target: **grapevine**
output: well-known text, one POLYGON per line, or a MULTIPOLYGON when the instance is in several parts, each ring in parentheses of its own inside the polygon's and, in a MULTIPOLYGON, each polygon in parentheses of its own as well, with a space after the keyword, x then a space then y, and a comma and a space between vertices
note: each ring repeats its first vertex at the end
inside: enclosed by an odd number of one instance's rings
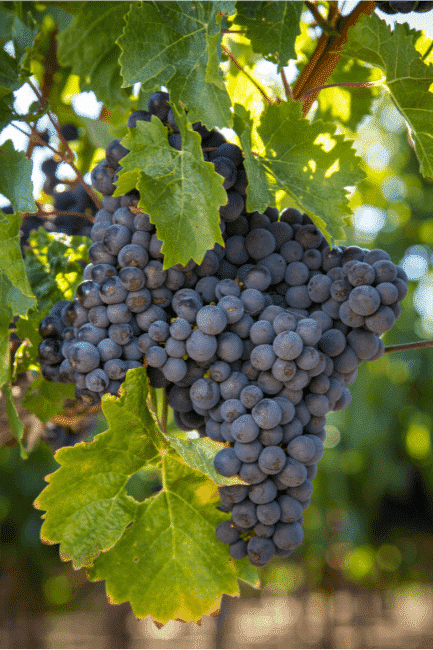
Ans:
MULTIPOLYGON (((238 594, 238 579, 257 587, 262 566, 291 557, 306 537, 302 526, 324 450, 326 414, 350 408, 350 389, 363 362, 373 363, 389 352, 432 346, 431 340, 386 347, 383 337, 400 317, 410 281, 403 267, 386 252, 344 241, 344 218, 350 216, 348 189, 365 180, 361 164, 349 138, 332 123, 315 118, 315 101, 329 88, 380 93, 385 88, 407 122, 422 175, 433 176, 428 129, 418 104, 431 111, 431 66, 414 47, 414 37, 399 23, 388 46, 389 28, 379 15, 431 11, 432 2, 360 2, 344 17, 331 2, 325 18, 318 3, 305 3, 321 33, 315 49, 292 85, 283 69, 293 59, 303 3, 203 3, 122 3, 107 9, 107 42, 95 46, 116 48, 112 98, 93 67, 89 75, 73 63, 73 40, 80 37, 80 13, 57 36, 59 69, 72 65, 83 89, 93 81, 104 103, 99 122, 121 106, 121 125, 105 132, 104 159, 88 156, 87 167, 78 166, 75 147, 82 137, 79 123, 56 120, 51 80, 32 77, 25 58, 5 54, 16 69, 16 79, 0 101, 15 129, 28 137, 26 154, 15 151, 10 140, 0 147, 0 160, 12 162, 0 189, 11 203, 1 211, 1 235, 14 243, 0 253, 0 276, 15 289, 3 300, 7 323, 3 333, 1 382, 8 404, 10 426, 25 458, 30 454, 11 399, 10 386, 24 372, 37 367, 39 374, 22 403, 44 421, 64 417, 46 428, 60 466, 33 505, 45 513, 41 538, 60 545, 61 558, 87 569, 89 580, 105 580, 112 602, 130 601, 134 614, 164 623, 169 619, 196 620, 217 610, 222 593, 238 594), (232 43, 247 37, 253 51, 271 59, 280 74, 282 92, 279 96, 247 70, 232 43), (44 146, 50 153, 40 168, 45 176, 42 199, 35 202, 31 191, 14 192, 14 173, 30 181, 32 152, 44 146), (159 470, 162 487, 140 504, 126 492, 127 481, 143 468, 159 470), (242 105, 235 88, 225 85, 222 65, 230 65, 260 99, 259 117, 242 105), (173 573, 176 584, 168 604, 157 591, 152 602, 144 596, 158 571, 173 573), (70 426, 75 418, 103 412, 109 427, 87 442, 88 429, 70 426), (31 113, 21 117, 12 106, 12 93, 25 81, 36 97, 31 113), (332 74, 347 57, 365 64, 361 80, 341 81, 332 74), (161 45, 168 23, 175 23, 192 48, 184 50, 174 36, 161 45), (196 598, 188 567, 194 563, 207 586, 196 598), (57 174, 61 163, 69 165, 76 178, 69 182, 57 174), (406 48, 410 76, 399 58, 400 46, 406 48), (140 83, 139 101, 131 102, 131 87, 140 83), (275 51, 270 54, 269 35, 276 29, 275 51), (159 57, 159 68, 141 62, 146 58, 159 57), (287 23, 279 11, 292 12, 287 23), (50 129, 38 126, 44 116, 50 129)), ((91 16, 83 37, 90 40, 99 18, 97 3, 88 3, 91 16)), ((45 46, 35 39, 29 57, 45 46)))

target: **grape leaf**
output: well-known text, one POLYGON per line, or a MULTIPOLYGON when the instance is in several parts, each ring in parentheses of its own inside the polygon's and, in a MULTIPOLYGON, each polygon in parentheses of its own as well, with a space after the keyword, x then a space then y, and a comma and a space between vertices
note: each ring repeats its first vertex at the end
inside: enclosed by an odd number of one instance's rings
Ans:
POLYGON ((1 170, 0 179, 0 193, 7 197, 11 203, 14 211, 29 212, 37 211, 33 196, 33 186, 31 178, 32 172, 32 162, 26 158, 24 152, 15 150, 11 140, 8 140, 0 146, 0 162, 1 170))
MULTIPOLYGON (((261 121, 257 130, 261 143, 257 141, 258 160, 269 178, 270 191, 274 194, 281 189, 288 194, 299 208, 307 213, 313 221, 328 238, 331 244, 345 238, 343 227, 343 217, 350 213, 345 187, 354 185, 365 176, 359 166, 357 157, 350 141, 345 140, 344 136, 335 134, 336 124, 323 122, 319 120, 312 123, 301 117, 301 105, 297 102, 287 103, 267 105, 261 116, 261 121)), ((250 164, 246 158, 245 165, 248 178, 250 164)), ((253 205, 250 209, 260 209, 253 205)))
MULTIPOLYGON (((315 119, 320 118, 324 120, 339 120, 352 131, 356 131, 358 124, 369 111, 374 98, 380 95, 383 91, 382 86, 373 86, 369 87, 335 87, 322 90, 318 95, 319 109, 315 115, 315 119)), ((331 76, 328 80, 328 84, 350 82, 368 82, 379 79, 383 76, 379 69, 369 67, 360 61, 352 58, 342 58, 331 76)))
POLYGON ((28 311, 37 304, 31 289, 20 250, 20 234, 19 236, 21 218, 20 214, 7 215, 0 211, 0 387, 8 381, 10 377, 9 339, 10 335, 9 325, 14 315, 19 315, 27 317, 28 311))
POLYGON ((153 117, 151 122, 139 121, 121 143, 131 151, 121 161, 122 171, 119 176, 119 180, 114 196, 121 195, 132 187, 136 187, 140 193, 139 207, 150 215, 151 221, 156 225, 158 238, 164 242, 161 251, 164 255, 164 267, 168 268, 178 263, 186 264, 191 258, 200 264, 207 250, 212 249, 216 241, 223 245, 219 222, 219 207, 227 202, 227 196, 222 184, 224 179, 214 171, 214 165, 203 160, 200 135, 187 126, 185 113, 177 113, 175 106, 177 124, 182 134, 182 151, 174 150, 167 142, 167 129, 158 119, 153 117), (126 185, 121 181, 126 174, 127 180, 126 185))
POLYGON ((234 128, 241 142, 245 160, 244 164, 248 169, 248 180, 246 206, 248 211, 252 212, 256 210, 262 213, 269 206, 272 199, 268 187, 265 171, 260 162, 256 160, 252 153, 252 124, 251 115, 241 104, 235 104, 234 128))
POLYGON ((164 489, 137 506, 133 524, 113 548, 97 558, 88 573, 90 580, 105 579, 107 592, 112 602, 117 604, 129 600, 135 615, 141 618, 149 616, 164 624, 171 619, 198 620, 205 614, 210 614, 218 609, 222 593, 238 594, 237 578, 235 565, 228 554, 225 546, 216 540, 215 528, 224 518, 215 507, 217 501, 211 483, 203 481, 203 477, 179 461, 177 457, 166 455, 161 460, 164 489))
POLYGON ((94 91, 98 99, 108 107, 126 106, 130 103, 128 91, 121 88, 120 66, 118 61, 120 52, 115 42, 120 35, 124 24, 124 17, 130 7, 130 2, 93 2, 67 3, 74 8, 74 16, 69 26, 58 34, 58 58, 61 66, 71 67, 73 73, 80 77, 80 90, 90 89, 94 91))
POLYGON ((0 97, 4 97, 6 95, 19 88, 21 84, 19 77, 18 65, 15 59, 2 49, 0 47, 0 97))
POLYGON ((39 420, 45 423, 52 417, 57 414, 62 412, 65 399, 74 399, 74 385, 48 381, 41 375, 36 380, 31 383, 23 397, 22 402, 22 407, 37 416, 39 420))
POLYGON ((20 247, 20 231, 21 215, 17 214, 7 215, 0 211, 0 275, 5 275, 10 284, 9 291, 2 297, 11 308, 14 314, 27 315, 28 311, 37 304, 34 296, 27 275, 20 247))
POLYGON ((233 2, 172 2, 168 3, 146 2, 138 6, 133 4, 126 18, 126 25, 122 35, 117 42, 122 51, 120 62, 125 87, 139 82, 148 87, 150 81, 153 87, 155 78, 166 86, 170 94, 170 100, 177 104, 181 102, 188 106, 190 123, 201 120, 208 128, 219 127, 230 127, 232 123, 230 108, 230 99, 223 83, 221 73, 214 54, 210 54, 208 47, 216 48, 219 28, 217 12, 221 11, 234 12, 233 2))
POLYGON ((3 45, 6 41, 10 39, 11 30, 15 15, 12 11, 10 11, 3 7, 0 7, 0 45, 4 46, 3 45))
POLYGON ((39 28, 35 25, 30 13, 29 12, 25 18, 28 25, 15 15, 14 18, 11 30, 11 36, 15 50, 15 55, 21 66, 29 67, 30 62, 29 55, 36 37, 39 32, 39 28))
POLYGON ((299 23, 303 9, 303 2, 283 1, 239 2, 235 3, 238 11, 235 18, 236 24, 246 28, 246 37, 250 39, 254 52, 261 53, 267 60, 272 54, 272 60, 276 59, 278 74, 287 65, 290 59, 296 59, 295 46, 295 41, 300 31, 299 23), (253 9, 254 16, 250 14, 253 9))
POLYGON ((10 336, 9 325, 13 317, 13 313, 7 299, 11 284, 6 275, 0 273, 0 389, 10 378, 10 369, 9 334, 10 336))
POLYGON ((106 580, 106 589, 111 602, 118 603, 129 600, 136 616, 143 617, 149 615, 162 623, 174 618, 196 620, 216 609, 223 592, 238 594, 237 577, 257 584, 257 575, 254 569, 247 569, 244 562, 236 563, 231 560, 226 547, 215 539, 215 526, 226 517, 215 508, 218 498, 216 485, 200 473, 190 468, 175 454, 158 428, 147 406, 147 386, 145 368, 129 370, 119 398, 104 396, 102 407, 110 428, 95 437, 92 442, 78 444, 71 448, 60 449, 55 457, 62 467, 46 478, 49 484, 35 501, 35 507, 46 511, 41 532, 42 540, 51 543, 59 543, 62 560, 72 560, 75 568, 87 566, 90 580, 106 580), (125 487, 130 477, 149 464, 161 470, 162 490, 139 503, 127 495, 125 487))
POLYGON ((61 233, 49 233, 42 227, 37 231, 31 232, 29 236, 29 247, 25 251, 25 265, 30 284, 38 303, 37 308, 30 311, 26 318, 19 318, 15 325, 15 330, 17 337, 24 341, 15 354, 14 371, 15 376, 37 364, 38 348, 41 338, 38 330, 40 321, 58 300, 73 300, 78 284, 82 281, 83 269, 81 264, 89 262, 87 252, 89 245, 89 238, 80 236, 68 236, 61 233))
POLYGON ((20 446, 20 454, 22 459, 25 460, 28 458, 28 453, 23 443, 24 430, 24 426, 19 417, 12 395, 10 384, 6 384, 1 388, 5 396, 6 408, 10 428, 20 446))
POLYGON ((342 56, 353 56, 373 66, 378 67, 384 72, 391 97, 408 124, 420 164, 420 171, 424 176, 433 177, 433 138, 431 126, 433 118, 433 94, 428 90, 433 82, 433 66, 426 65, 421 59, 414 45, 415 40, 419 38, 419 32, 409 29, 409 25, 396 23, 393 30, 373 13, 371 16, 362 15, 356 24, 349 30, 347 43, 341 52, 342 56))
POLYGON ((202 438, 192 439, 187 437, 184 432, 178 430, 173 434, 167 433, 166 436, 169 440, 171 445, 192 469, 196 469, 210 478, 219 486, 245 483, 238 478, 226 478, 216 472, 214 467, 213 460, 216 453, 227 445, 216 442, 208 438, 202 438))

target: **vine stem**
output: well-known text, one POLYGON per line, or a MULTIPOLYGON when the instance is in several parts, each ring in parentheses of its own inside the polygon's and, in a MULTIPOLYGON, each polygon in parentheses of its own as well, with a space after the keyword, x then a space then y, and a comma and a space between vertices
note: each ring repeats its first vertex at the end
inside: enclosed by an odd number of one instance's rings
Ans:
POLYGON ((262 95, 267 103, 271 103, 271 100, 260 85, 243 67, 236 59, 231 53, 228 49, 221 45, 221 47, 224 52, 232 61, 237 68, 241 70, 259 91, 262 95))
POLYGON ((83 217, 87 219, 93 224, 93 217, 85 213, 69 211, 65 211, 55 210, 48 212, 40 209, 36 212, 23 213, 23 218, 34 216, 48 217, 53 215, 56 216, 66 216, 83 217))
POLYGON ((282 79, 285 91, 286 97, 288 101, 295 101, 295 99, 293 93, 289 84, 286 77, 284 69, 282 69, 281 72, 282 79))
POLYGON ((423 60, 424 61, 429 55, 433 48, 433 42, 432 42, 429 47, 428 47, 421 60, 423 60))
POLYGON ((149 386, 149 398, 151 409, 156 418, 158 422, 158 424, 160 424, 158 416, 157 401, 157 396, 155 387, 151 386, 149 386))
POLYGON ((309 95, 313 93, 317 93, 322 90, 334 87, 363 87, 361 88, 371 87, 382 84, 386 81, 386 77, 382 77, 381 79, 368 82, 344 82, 325 85, 312 89, 307 92, 301 97, 300 96, 299 101, 304 101, 309 95))
POLYGON ((385 347, 385 353, 388 353, 404 351, 409 351, 415 349, 422 349, 429 348, 433 347, 433 340, 428 340, 424 341, 420 341, 409 343, 390 346, 385 347))
POLYGON ((165 433, 167 432, 167 428, 168 406, 168 399, 167 392, 165 388, 163 388, 162 391, 162 411, 161 416, 160 427, 162 432, 165 433))
POLYGON ((338 35, 338 31, 335 30, 334 26, 327 21, 319 12, 313 2, 306 0, 305 4, 308 9, 312 14, 316 21, 323 31, 329 35, 338 35))
MULTIPOLYGON (((70 148, 68 143, 62 134, 59 126, 55 121, 49 109, 47 115, 56 131, 60 140, 62 143, 66 153, 55 152, 60 158, 72 168, 77 177, 77 178, 100 211, 102 209, 102 205, 95 193, 93 191, 85 182, 82 175, 74 163, 74 154, 70 148)), ((28 84, 35 94, 39 102, 41 108, 44 108, 47 100, 40 94, 38 90, 30 80, 28 80, 28 84)))
MULTIPOLYGON (((354 25, 363 13, 368 15, 374 11, 375 7, 375 2, 369 0, 358 3, 348 16, 340 16, 335 25, 338 32, 338 36, 329 36, 324 32, 319 40, 315 51, 309 60, 301 74, 294 88, 293 92, 295 99, 299 99, 305 95, 311 90, 324 85, 331 75, 338 63, 341 57, 340 52, 347 39, 347 35, 350 27, 354 25)), ((316 98, 319 91, 309 94, 303 103, 303 115, 306 116, 316 98)))

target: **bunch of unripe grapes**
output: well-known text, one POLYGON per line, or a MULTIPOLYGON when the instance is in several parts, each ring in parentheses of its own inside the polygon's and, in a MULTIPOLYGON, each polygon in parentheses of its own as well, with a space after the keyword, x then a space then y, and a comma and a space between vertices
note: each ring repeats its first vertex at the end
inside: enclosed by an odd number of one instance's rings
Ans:
MULTIPOLYGON (((302 541, 303 512, 310 502, 317 465, 323 453, 326 412, 347 408, 350 402, 349 389, 363 360, 375 361, 385 352, 381 335, 391 329, 407 291, 407 276, 402 268, 393 264, 387 252, 351 246, 332 249, 308 216, 292 208, 249 213, 245 209, 247 183, 241 149, 225 141, 221 134, 193 125, 201 133, 204 155, 223 177, 229 201, 220 210, 224 247, 216 244, 199 266, 193 262, 164 270, 161 245, 149 216, 138 209, 139 194, 135 189, 120 198, 113 198, 115 176, 121 159, 127 152, 117 140, 107 146, 107 159, 92 171, 93 186, 104 194, 103 207, 95 216, 88 264, 73 302, 57 303, 39 327, 43 340, 38 349, 43 373, 48 380, 74 382, 76 398, 92 406, 106 393, 117 394, 128 369, 146 365, 150 385, 166 389, 177 427, 224 444, 213 460, 217 472, 226 477, 238 477, 242 483, 220 488, 221 510, 232 516, 217 527, 217 539, 228 544, 230 553, 236 560, 246 556, 257 566, 265 566, 274 555, 287 558, 302 541)), ((168 125, 169 144, 180 147, 165 93, 157 93, 149 100, 149 111, 168 125)), ((148 114, 134 113, 127 122, 132 129, 138 119, 149 119, 148 114)))
POLYGON ((429 0, 414 1, 410 0, 396 1, 397 0, 380 1, 376 0, 376 7, 381 11, 388 14, 404 13, 408 13, 412 12, 421 13, 427 12, 433 9, 433 2, 429 0))

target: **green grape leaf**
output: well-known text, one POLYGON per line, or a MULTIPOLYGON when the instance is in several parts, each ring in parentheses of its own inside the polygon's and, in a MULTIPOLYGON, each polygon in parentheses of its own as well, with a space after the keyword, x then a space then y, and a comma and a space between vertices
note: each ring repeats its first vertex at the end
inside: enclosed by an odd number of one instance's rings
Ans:
POLYGON ((61 67, 71 67, 73 73, 80 77, 80 90, 93 90, 99 100, 103 102, 107 107, 128 106, 130 102, 129 97, 129 92, 121 88, 120 66, 118 61, 120 52, 115 42, 120 35, 124 24, 124 17, 130 7, 130 2, 82 2, 73 4, 74 16, 68 27, 58 34, 58 57, 61 67))
POLYGON ((0 98, 19 88, 21 84, 19 77, 19 69, 15 58, 14 58, 1 48, 0 49, 0 98))
POLYGON ((14 18, 11 30, 11 37, 14 45, 16 58, 17 58, 22 66, 29 66, 30 62, 29 56, 36 37, 39 32, 39 28, 34 23, 32 16, 29 12, 26 18, 27 24, 25 23, 16 16, 14 18))
POLYGON ((246 205, 248 211, 251 212, 257 211, 261 213, 269 206, 272 199, 269 191, 268 184, 264 168, 252 153, 252 122, 251 115, 241 104, 235 104, 234 127, 237 134, 241 142, 245 160, 244 163, 248 170, 248 181, 246 205))
POLYGON ((10 428, 20 446, 20 454, 22 459, 25 460, 28 458, 28 452, 23 444, 24 426, 19 418, 13 398, 10 384, 8 383, 3 386, 2 390, 5 396, 6 408, 10 428))
POLYGON ((5 275, 10 284, 7 294, 3 298, 13 311, 14 314, 27 315, 28 311, 37 304, 31 288, 22 257, 20 246, 20 233, 21 215, 17 214, 7 215, 0 211, 0 275, 5 275))
POLYGON ((178 125, 182 136, 182 151, 174 150, 167 142, 167 129, 158 119, 153 117, 151 122, 139 121, 121 143, 131 151, 120 161, 123 168, 114 196, 121 195, 126 190, 121 178, 127 173, 127 187, 134 180, 141 196, 139 206, 144 211, 149 214, 152 222, 156 225, 158 238, 164 242, 161 251, 164 255, 164 267, 168 268, 178 263, 186 264, 191 258, 200 264, 206 252, 217 242, 223 245, 219 224, 219 207, 227 202, 227 195, 223 187, 223 178, 215 172, 213 164, 203 161, 200 136, 187 125, 185 113, 178 113, 174 107, 178 125))
POLYGON ((38 312, 45 315, 46 310, 59 300, 72 300, 75 294, 75 290, 82 280, 83 268, 81 264, 88 263, 88 256, 87 252, 91 242, 90 238, 83 236, 69 236, 62 233, 49 233, 41 226, 37 231, 31 232, 29 236, 30 247, 25 252, 25 264, 32 288, 38 301, 38 312))
POLYGON ((167 452, 168 444, 158 430, 147 406, 147 383, 144 369, 129 371, 126 381, 122 385, 122 396, 118 399, 112 396, 103 396, 102 409, 109 425, 108 430, 99 434, 89 443, 80 443, 71 448, 62 448, 56 454, 56 459, 61 465, 60 469, 48 477, 49 484, 39 496, 34 507, 48 511, 41 532, 42 538, 53 543, 61 542, 60 553, 63 560, 73 560, 75 569, 89 565, 100 552, 112 547, 120 538, 134 517, 137 504, 126 494, 125 486, 129 478, 146 464, 156 464, 161 451, 167 452))
POLYGON ((196 469, 210 478, 219 486, 237 484, 244 484, 239 478, 226 478, 216 472, 213 462, 215 455, 218 451, 226 446, 225 444, 216 442, 207 437, 194 439, 188 438, 184 432, 176 430, 174 434, 167 433, 166 436, 169 440, 171 445, 192 469, 196 469))
POLYGON ((415 40, 419 38, 419 32, 409 29, 409 25, 396 23, 392 32, 388 25, 373 13, 371 16, 362 15, 356 24, 349 30, 347 43, 341 52, 342 56, 353 56, 372 66, 380 68, 386 76, 386 84, 392 99, 408 124, 417 156, 420 162, 420 170, 423 175, 429 177, 433 176, 433 139, 431 125, 433 118, 433 95, 429 90, 433 80, 433 66, 424 64, 414 45, 415 40))
POLYGON ((9 325, 13 317, 13 313, 8 301, 8 296, 11 284, 6 275, 0 273, 0 388, 8 381, 10 380, 10 361, 9 342, 10 334, 9 325))
POLYGON ((39 420, 45 423, 55 415, 62 412, 65 399, 75 399, 74 392, 74 385, 48 381, 41 375, 31 383, 23 397, 22 402, 22 407, 37 416, 39 420))
MULTIPOLYGON (((275 104, 267 106, 261 116, 261 122, 257 129, 261 143, 257 140, 258 159, 269 179, 270 190, 274 194, 281 190, 288 194, 298 207, 307 213, 332 244, 339 240, 344 240, 343 218, 350 214, 349 206, 345 187, 354 185, 365 176, 359 166, 358 159, 350 141, 335 133, 337 125, 319 120, 312 123, 301 117, 301 105, 297 102, 287 103, 283 102, 279 105, 275 104)), ((247 159, 244 164, 249 177, 249 165, 247 159)))
POLYGON ((239 2, 235 3, 238 11, 235 18, 236 24, 246 28, 246 36, 251 42, 254 52, 260 53, 266 58, 277 55, 277 70, 278 74, 287 65, 290 59, 296 59, 295 42, 300 30, 300 20, 303 9, 303 3, 295 1, 283 1, 239 2))
MULTIPOLYGON (((359 87, 347 87, 328 88, 321 91, 317 97, 320 110, 316 112, 315 119, 320 118, 325 121, 338 120, 352 131, 356 131, 357 126, 368 112, 374 98, 380 95, 383 91, 383 86, 359 87)), ((381 70, 370 67, 355 58, 341 58, 335 70, 328 80, 328 84, 351 82, 369 82, 379 79, 383 76, 381 70)))
POLYGON ((83 116, 81 119, 86 129, 87 135, 90 141, 93 146, 99 148, 99 147, 104 148, 114 139, 110 131, 109 125, 105 122, 88 118, 83 116))
POLYGON ((215 53, 219 29, 219 18, 216 12, 225 11, 232 14, 234 8, 232 2, 172 2, 168 3, 146 2, 139 6, 132 4, 126 19, 126 23, 122 36, 116 41, 121 49, 120 63, 125 87, 139 82, 149 90, 154 88, 156 79, 167 87, 170 94, 170 100, 176 104, 180 102, 187 106, 189 111, 188 117, 191 123, 201 120, 209 128, 231 126, 230 98, 224 86, 215 53))
POLYGON ((25 265, 30 284, 38 303, 37 308, 31 310, 27 316, 19 318, 15 325, 15 334, 24 341, 15 354, 14 371, 14 377, 37 365, 38 349, 39 344, 42 340, 38 330, 41 319, 46 315, 58 300, 73 300, 78 284, 82 281, 83 269, 81 264, 88 262, 87 252, 89 245, 89 238, 78 236, 68 236, 61 233, 49 233, 42 227, 37 231, 31 232, 29 236, 29 248, 25 250, 25 265))
POLYGON ((3 7, 0 7, 0 45, 4 45, 5 42, 10 39, 11 31, 15 16, 13 12, 8 10, 3 7))
POLYGON ((0 164, 1 168, 0 181, 0 193, 4 195, 11 202, 14 212, 32 212, 36 211, 36 206, 33 196, 33 186, 31 178, 32 172, 32 162, 26 158, 24 152, 15 150, 11 140, 8 140, 0 146, 0 164))
POLYGON ((26 272, 20 249, 20 232, 21 214, 7 215, 0 211, 0 387, 10 379, 10 365, 9 342, 10 334, 9 325, 16 314, 27 318, 28 311, 35 307, 36 303, 26 272))
POLYGON ((215 526, 226 517, 216 509, 218 494, 215 484, 197 471, 190 468, 172 450, 147 407, 148 392, 145 368, 129 370, 119 398, 103 396, 102 407, 110 428, 95 437, 92 442, 78 444, 71 448, 60 449, 55 457, 61 468, 47 477, 48 485, 35 501, 35 507, 46 512, 41 532, 42 539, 49 543, 59 543, 62 560, 72 560, 75 568, 86 566, 90 580, 106 580, 107 595, 114 604, 129 600, 135 615, 139 617, 151 616, 162 623, 174 618, 196 620, 216 609, 223 593, 238 594, 237 577, 257 585, 257 575, 242 563, 234 563, 224 546, 215 539, 215 526), (156 467, 161 473, 162 489, 140 503, 128 495, 125 487, 130 477, 145 467, 156 467))
POLYGON ((149 616, 164 624, 172 619, 198 620, 205 614, 210 614, 219 608, 222 593, 238 594, 237 576, 243 579, 243 574, 237 575, 235 564, 230 558, 224 545, 218 542, 215 536, 215 527, 225 518, 216 510, 217 501, 213 483, 203 480, 202 475, 180 462, 176 456, 166 455, 160 460, 164 486, 161 491, 137 506, 132 525, 112 549, 98 557, 88 573, 90 580, 105 579, 107 592, 112 602, 117 604, 129 600, 135 615, 141 618, 149 616))

